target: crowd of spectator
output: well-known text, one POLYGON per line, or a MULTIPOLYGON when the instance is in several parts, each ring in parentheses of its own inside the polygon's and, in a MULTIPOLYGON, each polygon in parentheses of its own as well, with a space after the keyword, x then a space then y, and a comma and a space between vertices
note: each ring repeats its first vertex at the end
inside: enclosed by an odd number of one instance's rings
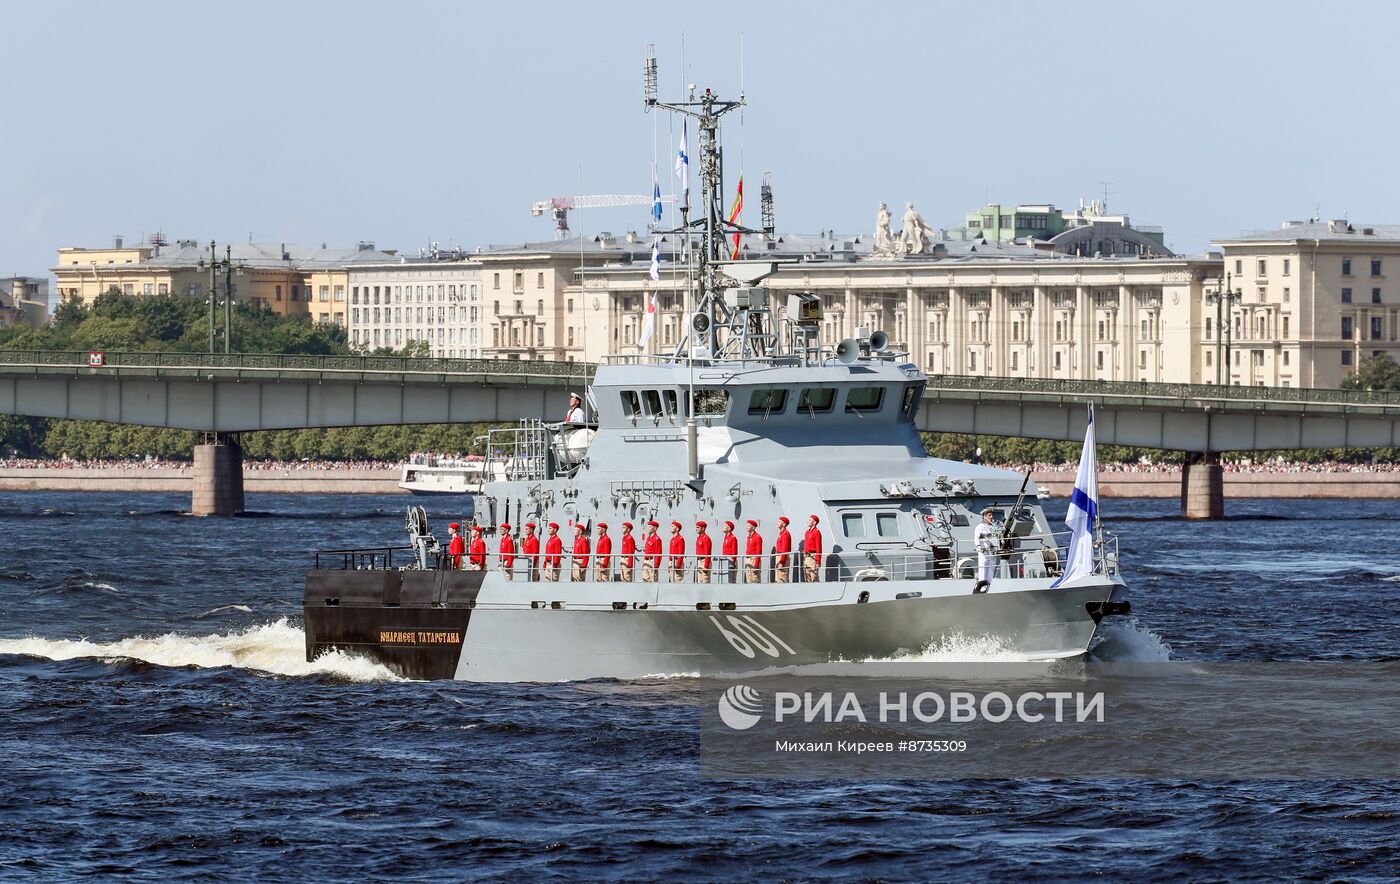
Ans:
MULTIPOLYGON (((1222 471, 1234 473, 1383 473, 1400 472, 1400 463, 1381 462, 1377 463, 1356 463, 1335 461, 1305 462, 1287 461, 1280 458, 1255 462, 1249 459, 1222 462, 1222 471)), ((1169 463, 1109 462, 1098 464, 1099 473, 1168 474, 1180 474, 1182 464, 1169 463)), ((1079 465, 1075 461, 1058 464, 1038 462, 1030 465, 998 464, 992 466, 1023 472, 1029 466, 1034 473, 1061 472, 1074 473, 1079 465)))
MULTIPOLYGON (((166 459, 151 456, 139 458, 93 460, 62 457, 49 459, 10 457, 0 459, 0 469, 125 470, 185 470, 193 468, 190 461, 166 459)), ((269 460, 244 460, 243 466, 246 471, 291 472, 320 471, 397 471, 401 465, 398 461, 369 460, 354 460, 342 461, 320 460, 275 461, 269 460)))

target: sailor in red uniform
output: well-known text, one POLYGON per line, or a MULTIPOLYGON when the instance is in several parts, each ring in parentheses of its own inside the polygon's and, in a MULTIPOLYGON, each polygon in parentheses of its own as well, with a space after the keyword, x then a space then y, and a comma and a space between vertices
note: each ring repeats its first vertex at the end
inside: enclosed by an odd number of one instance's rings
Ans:
POLYGON ((774 577, 775 582, 790 582, 790 570, 792 546, 792 538, 788 529, 789 521, 786 516, 780 516, 778 520, 779 530, 775 538, 774 577))
POLYGON ((635 554, 637 549, 636 540, 632 533, 634 526, 630 521, 623 521, 622 526, 622 534, 620 544, 621 555, 620 560, 620 578, 622 582, 632 582, 634 575, 635 554))
POLYGON ((503 523, 499 526, 501 533, 501 538, 499 544, 499 551, 500 567, 506 580, 513 581, 513 567, 515 559, 516 547, 509 523, 503 523))
POLYGON ((661 561, 662 545, 661 540, 655 531, 660 525, 655 520, 647 522, 647 532, 644 537, 643 582, 657 582, 657 574, 661 561))
POLYGON ((559 578, 562 554, 562 541, 558 536, 559 525, 551 521, 547 527, 549 532, 545 542, 544 555, 544 580, 548 582, 557 582, 559 578))
POLYGON ((684 581, 686 542, 681 533, 683 525, 678 521, 672 521, 671 526, 671 536, 669 540, 668 552, 670 556, 671 582, 676 583, 684 581))
POLYGON ((601 582, 609 582, 611 578, 611 562, 612 540, 608 533, 608 524, 600 521, 597 526, 599 535, 596 545, 595 572, 595 579, 601 582))
POLYGON ((732 521, 726 520, 723 524, 723 532, 721 544, 722 561, 724 562, 724 581, 731 583, 738 582, 738 540, 734 533, 734 525, 732 521))
POLYGON ((822 536, 818 526, 820 521, 818 515, 812 514, 809 519, 802 546, 804 580, 808 582, 818 582, 820 578, 820 569, 822 553, 822 536))
POLYGON ((750 583, 759 583, 762 575, 763 540, 757 531, 758 522, 750 518, 747 522, 747 535, 745 547, 745 582, 750 583))
POLYGON ((696 522, 697 536, 695 547, 696 561, 696 581, 703 584, 710 583, 712 543, 712 538, 707 532, 707 524, 704 520, 696 522))
POLYGON ((540 548, 539 537, 535 534, 536 526, 534 522, 527 522, 524 527, 526 532, 520 543, 521 552, 527 561, 528 579, 532 581, 538 581, 540 560, 539 556, 540 548))
POLYGON ((450 540, 448 548, 448 568, 454 570, 460 570, 462 566, 462 559, 467 550, 464 538, 460 535, 460 523, 453 522, 449 524, 450 540))
POLYGON ((484 570, 486 562, 486 546, 483 535, 483 528, 479 525, 472 525, 472 538, 469 550, 469 570, 484 570))
POLYGON ((587 579, 591 554, 591 545, 588 535, 586 526, 583 522, 579 522, 574 525, 576 534, 573 546, 572 575, 573 582, 580 582, 587 579))

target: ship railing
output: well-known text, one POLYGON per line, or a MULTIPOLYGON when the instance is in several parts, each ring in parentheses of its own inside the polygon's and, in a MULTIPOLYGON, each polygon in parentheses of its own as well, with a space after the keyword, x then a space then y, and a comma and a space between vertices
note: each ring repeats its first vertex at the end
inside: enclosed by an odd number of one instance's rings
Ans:
POLYGON ((412 546, 401 547, 389 547, 325 550, 314 553, 314 567, 318 570, 326 569, 337 570, 393 570, 400 566, 413 563, 412 546), (400 553, 399 565, 395 565, 394 554, 400 553))
MULTIPOLYGON (((882 544, 880 549, 833 549, 811 558, 801 551, 726 556, 719 553, 651 553, 585 553, 561 552, 556 555, 495 552, 463 559, 463 568, 503 572, 508 579, 536 583, 749 583, 839 583, 870 580, 940 580, 977 577, 977 548, 970 539, 959 539, 946 546, 910 546, 901 541, 882 544), (865 563, 856 557, 864 551, 865 563)), ((1070 555, 1070 531, 1057 531, 1016 537, 1010 546, 995 553, 994 579, 1060 576, 1070 555)), ((1107 534, 1094 543, 1093 574, 1116 574, 1120 539, 1107 534)))
MULTIPOLYGON (((841 548, 824 550, 820 556, 810 557, 800 550, 783 553, 770 550, 761 554, 728 556, 713 552, 709 555, 664 553, 647 555, 641 551, 625 556, 615 550, 607 554, 562 552, 556 555, 514 553, 464 557, 463 568, 500 571, 513 581, 535 582, 724 583, 785 583, 902 580, 913 581, 977 577, 978 555, 973 541, 961 539, 944 546, 913 547, 902 541, 883 542, 879 549, 841 548), (856 556, 865 553, 864 563, 856 556)), ((994 579, 1060 577, 1069 555, 1070 531, 1031 534, 1015 538, 1011 548, 997 551, 994 579)), ((1095 543, 1093 572, 1113 576, 1118 570, 1118 538, 1107 533, 1095 543)))

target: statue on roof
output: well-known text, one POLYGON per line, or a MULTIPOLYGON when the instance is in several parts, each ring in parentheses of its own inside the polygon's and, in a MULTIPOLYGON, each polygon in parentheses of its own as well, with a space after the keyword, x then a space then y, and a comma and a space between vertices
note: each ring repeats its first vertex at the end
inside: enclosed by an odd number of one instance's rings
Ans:
POLYGON ((896 257, 903 253, 903 249, 896 241, 891 231, 891 224, 892 216, 886 204, 881 201, 878 212, 872 252, 872 257, 881 258, 891 258, 896 257))
POLYGON ((919 255, 927 253, 931 244, 930 239, 933 229, 926 224, 914 207, 913 203, 906 203, 906 211, 902 218, 902 228, 899 238, 904 254, 919 255))

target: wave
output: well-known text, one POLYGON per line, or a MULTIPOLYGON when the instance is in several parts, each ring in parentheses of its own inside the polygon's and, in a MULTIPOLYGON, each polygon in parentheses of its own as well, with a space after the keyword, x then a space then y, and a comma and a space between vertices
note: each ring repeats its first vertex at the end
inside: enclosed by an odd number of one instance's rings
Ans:
POLYGON ((236 611, 246 613, 252 613, 251 607, 241 604, 230 604, 217 607, 199 614, 193 615, 193 619, 201 619, 228 611, 236 611))
POLYGON ((285 618, 230 633, 195 636, 170 633, 153 637, 140 636, 111 642, 41 638, 0 639, 0 654, 23 655, 61 661, 79 658, 134 659, 165 667, 235 668, 290 677, 333 676, 357 682, 401 680, 386 668, 368 659, 333 651, 308 663, 305 659, 305 635, 285 618))
POLYGON ((1090 656, 1095 660, 1106 662, 1166 662, 1171 660, 1171 647, 1162 638, 1143 626, 1134 618, 1116 618, 1107 618, 1101 623, 1095 642, 1090 648, 1090 656))

